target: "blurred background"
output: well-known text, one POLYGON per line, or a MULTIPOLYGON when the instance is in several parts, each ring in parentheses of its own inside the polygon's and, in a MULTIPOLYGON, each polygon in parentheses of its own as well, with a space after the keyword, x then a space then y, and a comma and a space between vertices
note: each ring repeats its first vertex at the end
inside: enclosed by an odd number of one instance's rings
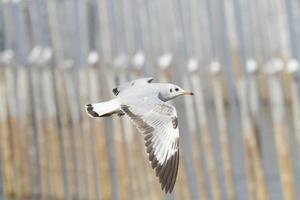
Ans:
POLYGON ((300 140, 299 61, 300 1, 293 0, 126 0, 0 0, 0 200, 53 199, 138 199, 229 199, 251 199, 293 200, 300 199, 300 140), (126 118, 89 119, 84 110, 85 103, 104 101, 113 97, 111 89, 120 83, 144 76, 155 76, 155 81, 175 83, 196 93, 192 98, 179 98, 173 101, 179 116, 180 138, 180 163, 176 186, 172 194, 165 196, 148 162, 142 137, 126 118))

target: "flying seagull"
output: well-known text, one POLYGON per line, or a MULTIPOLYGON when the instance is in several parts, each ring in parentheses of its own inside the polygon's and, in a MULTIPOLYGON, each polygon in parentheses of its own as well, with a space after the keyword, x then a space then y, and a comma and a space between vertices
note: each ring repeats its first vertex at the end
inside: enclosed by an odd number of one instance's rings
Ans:
POLYGON ((166 102, 179 96, 184 95, 193 95, 193 93, 184 90, 178 86, 168 83, 152 83, 153 79, 152 77, 148 78, 143 78, 125 83, 117 87, 112 90, 116 97, 109 101, 99 103, 89 104, 86 105, 86 112, 92 117, 107 117, 117 113, 120 117, 121 116, 126 114, 131 120, 135 126, 144 136, 145 144, 146 148, 152 168, 154 169, 161 185, 161 189, 165 191, 165 193, 171 193, 174 187, 177 175, 179 159, 179 134, 177 114, 175 107, 167 103, 166 102))

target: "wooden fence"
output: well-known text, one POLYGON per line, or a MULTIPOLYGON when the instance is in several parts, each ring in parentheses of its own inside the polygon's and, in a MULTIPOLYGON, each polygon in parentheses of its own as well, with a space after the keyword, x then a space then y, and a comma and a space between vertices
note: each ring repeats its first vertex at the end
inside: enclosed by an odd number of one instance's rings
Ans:
MULTIPOLYGON (((89 102, 102 101, 113 97, 111 89, 120 82, 124 82, 129 77, 133 79, 143 74, 139 69, 123 70, 97 64, 81 69, 70 67, 53 68, 49 66, 32 65, 27 67, 18 67, 12 63, 0 68, 0 199, 162 199, 164 195, 147 160, 142 137, 132 126, 128 119, 116 117, 102 119, 89 119, 84 110, 84 105, 89 102)), ((284 70, 283 63, 275 60, 261 68, 249 67, 248 78, 241 77, 236 82, 238 101, 230 103, 222 68, 218 63, 213 63, 209 68, 206 84, 211 85, 211 91, 204 90, 200 71, 196 68, 187 68, 181 79, 174 79, 173 66, 162 69, 157 81, 172 81, 196 93, 193 98, 182 98, 175 101, 179 113, 180 133, 180 163, 177 181, 174 193, 166 198, 173 199, 295 199, 300 197, 299 189, 300 179, 299 162, 300 158, 299 115, 299 93, 296 62, 291 60, 291 67, 284 70), (238 119, 230 121, 230 108, 233 103, 237 105, 238 119), (233 125, 239 132, 234 132, 233 125)))
POLYGON ((299 43, 299 30, 300 5, 298 0, 162 0, 0 0, 0 200, 15 199, 163 199, 164 195, 148 163, 141 135, 137 133, 127 118, 89 119, 84 110, 84 104, 113 98, 111 89, 120 83, 144 76, 154 76, 157 81, 175 83, 195 92, 195 97, 175 99, 174 103, 179 114, 180 132, 180 166, 174 194, 166 195, 166 199, 273 199, 300 199, 300 134, 299 63, 300 58, 299 43))

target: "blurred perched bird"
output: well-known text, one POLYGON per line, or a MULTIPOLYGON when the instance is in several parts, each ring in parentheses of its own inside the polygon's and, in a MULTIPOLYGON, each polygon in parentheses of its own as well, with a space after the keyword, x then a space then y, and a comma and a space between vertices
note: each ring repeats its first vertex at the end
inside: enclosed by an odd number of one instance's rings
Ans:
POLYGON ((118 97, 110 101, 86 105, 86 110, 89 115, 93 117, 105 117, 114 114, 121 116, 125 114, 129 117, 136 127, 144 136, 146 148, 152 168, 156 170, 156 176, 158 176, 161 187, 166 193, 171 193, 174 187, 177 175, 179 159, 179 134, 177 114, 174 106, 166 103, 168 101, 176 97, 183 95, 193 95, 193 93, 186 91, 175 85, 167 83, 151 83, 154 78, 143 78, 125 83, 113 89, 113 93, 118 97))

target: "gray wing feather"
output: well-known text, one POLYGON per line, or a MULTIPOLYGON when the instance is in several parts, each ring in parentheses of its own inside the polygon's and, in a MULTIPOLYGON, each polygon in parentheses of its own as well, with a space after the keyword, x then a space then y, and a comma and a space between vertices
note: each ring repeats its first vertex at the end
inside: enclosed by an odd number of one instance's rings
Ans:
POLYGON ((171 193, 174 187, 178 171, 179 155, 179 131, 176 111, 174 107, 163 102, 162 101, 150 98, 145 98, 136 102, 127 103, 128 105, 123 104, 121 107, 124 112, 129 116, 137 128, 144 136, 146 148, 152 168, 156 171, 156 176, 158 176, 161 187, 166 193, 170 192, 171 193))

